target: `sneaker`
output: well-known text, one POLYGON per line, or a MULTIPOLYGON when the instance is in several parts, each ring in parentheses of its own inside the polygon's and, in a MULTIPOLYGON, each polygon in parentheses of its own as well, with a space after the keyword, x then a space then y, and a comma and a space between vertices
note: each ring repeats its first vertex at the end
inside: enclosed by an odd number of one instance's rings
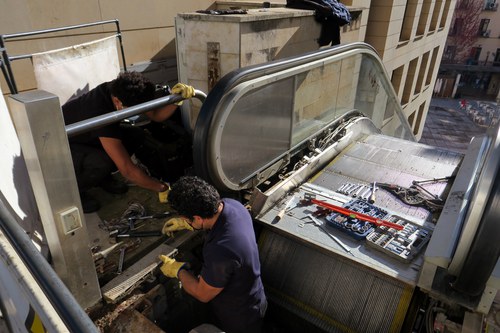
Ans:
POLYGON ((109 193, 114 194, 123 194, 127 192, 128 190, 128 186, 124 183, 110 176, 104 180, 100 186, 102 189, 109 193))
POLYGON ((86 193, 80 193, 80 195, 83 211, 86 214, 92 213, 97 211, 100 209, 100 205, 99 201, 88 194, 86 193))

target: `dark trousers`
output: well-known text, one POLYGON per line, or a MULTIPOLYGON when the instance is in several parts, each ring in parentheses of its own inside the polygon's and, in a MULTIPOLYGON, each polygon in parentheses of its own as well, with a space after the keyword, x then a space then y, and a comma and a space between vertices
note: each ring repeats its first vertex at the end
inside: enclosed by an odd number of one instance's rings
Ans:
POLYGON ((82 144, 70 143, 70 146, 73 162, 75 172, 79 190, 82 193, 102 183, 116 168, 115 164, 101 147, 98 148, 93 146, 82 144))
MULTIPOLYGON (((111 172, 118 170, 114 163, 101 146, 95 146, 86 144, 74 143, 70 143, 70 148, 79 189, 81 193, 98 186, 107 178, 110 176, 111 172)), ((144 140, 144 132, 142 128, 130 126, 121 127, 123 135, 122 143, 130 155, 140 148, 144 140)))

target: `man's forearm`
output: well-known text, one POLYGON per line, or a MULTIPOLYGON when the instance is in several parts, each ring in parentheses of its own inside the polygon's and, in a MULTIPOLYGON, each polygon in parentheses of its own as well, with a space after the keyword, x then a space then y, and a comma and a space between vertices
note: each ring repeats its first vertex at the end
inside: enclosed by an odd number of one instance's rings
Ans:
POLYGON ((160 122, 164 121, 172 116, 172 114, 176 111, 177 107, 177 105, 173 104, 174 105, 170 104, 154 110, 152 111, 146 112, 146 114, 152 121, 156 122, 160 122))
POLYGON ((133 164, 129 169, 125 170, 119 170, 126 179, 143 188, 151 190, 156 192, 160 192, 165 191, 165 184, 149 176, 144 172, 137 166, 133 164))
POLYGON ((178 274, 178 277, 182 284, 183 289, 189 294, 198 300, 205 303, 211 300, 209 299, 204 299, 201 294, 200 296, 198 291, 199 289, 199 282, 200 284, 199 278, 195 277, 193 274, 188 271, 184 269, 181 269, 178 274))

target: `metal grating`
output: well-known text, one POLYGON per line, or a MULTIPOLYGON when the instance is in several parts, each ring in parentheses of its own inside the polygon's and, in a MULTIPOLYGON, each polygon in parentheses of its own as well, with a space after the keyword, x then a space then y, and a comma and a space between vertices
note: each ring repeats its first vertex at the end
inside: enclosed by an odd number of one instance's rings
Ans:
POLYGON ((399 332, 411 299, 413 287, 394 279, 390 278, 357 263, 315 247, 306 245, 266 229, 259 239, 263 279, 266 285, 266 292, 273 301, 323 330, 329 332, 399 332))

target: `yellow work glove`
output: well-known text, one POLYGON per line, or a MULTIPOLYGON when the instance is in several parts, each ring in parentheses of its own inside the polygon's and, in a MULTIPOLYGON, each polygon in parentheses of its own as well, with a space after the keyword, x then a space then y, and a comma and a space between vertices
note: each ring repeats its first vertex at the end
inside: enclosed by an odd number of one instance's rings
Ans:
MULTIPOLYGON (((183 99, 187 99, 192 98, 195 94, 195 90, 192 86, 181 83, 177 83, 171 90, 172 95, 173 94, 177 94, 182 95, 183 99)), ((182 105, 182 101, 181 101, 175 104, 179 105, 182 105)))
POLYGON ((164 183, 166 187, 166 190, 161 192, 158 192, 158 196, 160 204, 161 203, 167 203, 168 201, 168 195, 170 191, 170 187, 169 184, 165 183, 164 183))
POLYGON ((165 255, 160 255, 159 258, 163 263, 160 269, 164 275, 170 278, 178 278, 179 271, 182 269, 186 269, 187 267, 187 263, 183 262, 177 262, 176 260, 165 255))
POLYGON ((162 233, 168 236, 172 236, 173 232, 175 231, 184 230, 188 230, 192 231, 194 230, 188 223, 185 219, 177 217, 178 218, 172 218, 166 221, 162 229, 162 233))

